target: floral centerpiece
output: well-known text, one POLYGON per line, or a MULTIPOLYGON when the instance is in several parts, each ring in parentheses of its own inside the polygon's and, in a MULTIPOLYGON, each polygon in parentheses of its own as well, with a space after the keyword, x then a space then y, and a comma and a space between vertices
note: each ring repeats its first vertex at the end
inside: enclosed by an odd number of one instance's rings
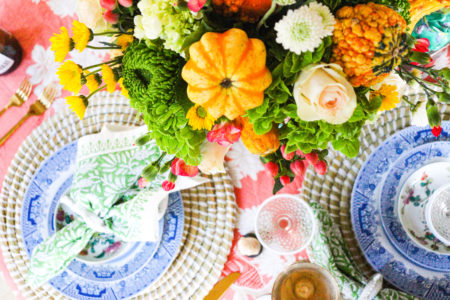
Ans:
MULTIPOLYGON (((327 168, 326 157, 329 145, 351 158, 358 154, 361 129, 367 121, 375 121, 380 112, 394 108, 403 100, 415 111, 424 106, 433 134, 439 136, 441 130, 437 102, 449 103, 450 99, 449 83, 450 77, 449 69, 434 70, 424 41, 414 39, 408 32, 407 27, 411 19, 409 2, 405 0, 388 1, 324 0, 311 1, 301 0, 188 0, 78 0, 79 21, 73 23, 72 36, 65 27, 51 38, 56 59, 62 62, 70 51, 83 51, 96 35, 110 35, 112 40, 100 48, 111 48, 111 59, 100 65, 80 66, 69 60, 63 63, 58 72, 62 86, 75 95, 67 97, 67 102, 82 120, 91 95, 101 90, 114 91, 117 84, 148 126, 149 132, 136 142, 141 145, 153 138, 164 153, 147 167, 143 175, 149 180, 171 168, 170 176, 163 186, 167 191, 173 188, 176 176, 195 176, 198 172, 211 173, 224 171, 223 159, 230 146, 240 139, 250 152, 259 155, 275 179, 274 193, 297 176, 303 175, 306 167, 311 163, 319 174, 324 174, 327 168), (405 84, 419 84, 427 98, 426 104, 412 103, 404 94, 405 84), (165 153, 175 157, 162 164, 165 153), (90 92, 80 93, 84 84, 90 92)), ((433 1, 434 8, 443 1, 433 1)))

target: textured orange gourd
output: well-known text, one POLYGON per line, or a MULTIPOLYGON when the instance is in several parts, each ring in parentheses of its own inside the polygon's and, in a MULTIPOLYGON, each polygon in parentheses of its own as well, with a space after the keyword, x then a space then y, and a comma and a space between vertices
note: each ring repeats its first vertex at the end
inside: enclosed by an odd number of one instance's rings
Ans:
POLYGON ((236 17, 242 21, 247 22, 255 22, 259 20, 270 8, 273 0, 213 0, 212 3, 215 11, 225 16, 230 17, 236 17))
POLYGON ((262 135, 256 134, 253 129, 253 126, 246 117, 241 117, 237 119, 237 123, 241 126, 241 139, 245 146, 251 153, 259 155, 264 156, 277 151, 280 146, 279 135, 277 128, 273 126, 272 130, 262 135))
POLYGON ((406 21, 398 13, 384 5, 375 4, 371 2, 367 4, 360 4, 353 7, 346 6, 337 11, 335 29, 333 33, 333 53, 331 61, 341 65, 353 86, 371 86, 383 80, 401 63, 402 59, 408 52, 408 45, 406 41, 406 21))
POLYGON ((231 121, 243 114, 246 110, 260 106, 264 98, 264 91, 272 82, 271 74, 266 65, 266 50, 263 42, 258 39, 249 39, 244 31, 233 28, 224 33, 205 33, 199 41, 189 47, 190 59, 182 69, 182 77, 188 84, 187 93, 190 100, 206 109, 215 119, 225 115, 231 121))

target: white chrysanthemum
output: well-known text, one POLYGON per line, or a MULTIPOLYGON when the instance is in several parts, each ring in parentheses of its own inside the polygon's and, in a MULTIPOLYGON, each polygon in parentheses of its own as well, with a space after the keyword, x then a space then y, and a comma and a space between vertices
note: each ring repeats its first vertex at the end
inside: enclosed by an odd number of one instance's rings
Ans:
POLYGON ((328 7, 322 4, 315 2, 311 2, 309 5, 309 9, 312 11, 317 12, 322 18, 322 23, 324 27, 325 35, 326 36, 327 36, 331 35, 334 29, 334 24, 335 26, 336 21, 333 15, 328 7))
POLYGON ((309 10, 307 6, 303 6, 295 10, 290 10, 280 21, 275 24, 275 29, 277 32, 277 36, 276 41, 282 45, 285 49, 293 52, 299 55, 303 52, 312 51, 321 44, 322 38, 326 35, 322 23, 322 17, 316 12, 309 10))

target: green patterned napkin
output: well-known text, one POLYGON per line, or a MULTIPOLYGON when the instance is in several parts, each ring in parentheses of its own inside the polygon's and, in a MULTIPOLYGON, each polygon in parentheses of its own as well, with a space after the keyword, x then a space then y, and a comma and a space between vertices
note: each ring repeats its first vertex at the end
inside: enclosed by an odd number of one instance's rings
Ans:
MULTIPOLYGON (((158 175, 145 189, 131 189, 140 177, 143 169, 151 162, 159 158, 162 153, 155 143, 148 143, 143 146, 134 146, 135 140, 147 132, 146 126, 131 129, 109 125, 104 127, 100 133, 83 137, 78 142, 78 148, 74 178, 70 191, 70 197, 63 197, 62 202, 70 207, 78 216, 75 220, 36 247, 33 251, 26 281, 33 287, 37 287, 63 271, 68 265, 84 248, 95 232, 113 233, 123 241, 157 241, 159 237, 159 220, 164 214, 168 193, 162 190, 161 185, 167 174, 158 175)), ((189 188, 208 181, 200 177, 192 178, 182 177, 177 180, 176 185, 177 190, 189 188)), ((165 161, 172 159, 166 155, 165 161)))
POLYGON ((387 300, 411 300, 417 298, 392 289, 381 289, 382 279, 381 275, 377 274, 371 280, 367 281, 357 267, 353 264, 348 251, 338 227, 334 225, 331 218, 326 210, 322 209, 318 203, 310 202, 310 204, 313 209, 318 222, 318 233, 314 237, 311 245, 307 250, 308 256, 312 262, 326 268, 333 276, 337 281, 341 291, 342 298, 346 300, 351 299, 368 300, 372 299, 387 300))

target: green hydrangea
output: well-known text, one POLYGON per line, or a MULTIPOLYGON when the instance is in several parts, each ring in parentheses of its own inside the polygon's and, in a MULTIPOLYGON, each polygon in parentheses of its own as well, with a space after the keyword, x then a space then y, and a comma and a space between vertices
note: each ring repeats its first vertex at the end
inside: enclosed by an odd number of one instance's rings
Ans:
POLYGON ((150 131, 150 136, 162 150, 185 160, 188 165, 198 165, 202 159, 201 146, 206 137, 206 132, 193 130, 188 124, 186 117, 187 110, 193 105, 188 99, 186 92, 187 85, 181 77, 181 70, 184 64, 184 59, 176 53, 156 45, 147 45, 142 42, 135 42, 127 48, 123 58, 122 75, 124 79, 123 83, 129 92, 130 104, 140 112, 150 131))
POLYGON ((181 54, 182 46, 186 38, 200 26, 200 18, 192 13, 190 11, 187 7, 173 6, 176 1, 170 0, 142 0, 137 4, 142 14, 135 17, 134 21, 135 25, 135 36, 139 39, 149 39, 151 40, 161 38, 164 42, 164 47, 181 54))

